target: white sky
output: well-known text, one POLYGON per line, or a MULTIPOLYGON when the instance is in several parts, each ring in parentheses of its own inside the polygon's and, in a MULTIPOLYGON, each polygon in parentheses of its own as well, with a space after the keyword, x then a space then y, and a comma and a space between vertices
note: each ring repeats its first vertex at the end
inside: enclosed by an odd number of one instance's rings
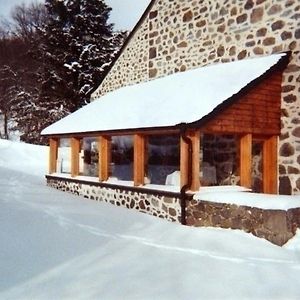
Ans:
MULTIPOLYGON (((139 19, 150 2, 150 0, 104 0, 112 8, 111 17, 111 22, 115 24, 115 29, 132 29, 139 19)), ((9 17, 10 12, 13 7, 17 4, 21 4, 22 2, 27 3, 34 1, 43 2, 40 0, 0 0, 0 16, 9 17)))

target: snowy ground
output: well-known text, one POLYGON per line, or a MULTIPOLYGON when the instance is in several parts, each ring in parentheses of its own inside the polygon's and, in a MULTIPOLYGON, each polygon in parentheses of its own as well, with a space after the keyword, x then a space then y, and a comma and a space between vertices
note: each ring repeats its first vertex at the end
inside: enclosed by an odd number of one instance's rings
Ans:
POLYGON ((46 148, 0 140, 0 242, 0 299, 130 299, 164 299, 300 299, 300 241, 296 238, 285 247, 281 248, 242 232, 229 230, 190 228, 175 224, 133 211, 105 204, 91 201, 46 187, 43 174, 46 168, 46 148))

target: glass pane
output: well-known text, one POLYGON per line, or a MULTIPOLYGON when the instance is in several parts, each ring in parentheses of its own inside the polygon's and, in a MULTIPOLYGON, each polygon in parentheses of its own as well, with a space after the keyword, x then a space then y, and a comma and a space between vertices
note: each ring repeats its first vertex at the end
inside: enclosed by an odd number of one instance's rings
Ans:
POLYGON ((251 187, 253 192, 261 193, 263 190, 262 165, 262 157, 263 143, 254 141, 252 145, 252 187, 251 187))
POLYGON ((71 150, 70 139, 66 138, 62 138, 59 142, 58 152, 57 159, 57 172, 60 173, 70 173, 71 171, 71 150))
POLYGON ((202 134, 200 141, 200 180, 202 186, 221 185, 233 185, 238 184, 239 180, 237 165, 238 160, 237 155, 238 151, 237 146, 237 137, 233 135, 222 135, 202 134))
POLYGON ((167 184, 174 185, 179 185, 180 169, 180 153, 179 136, 175 135, 166 136, 162 136, 149 136, 148 141, 148 161, 147 176, 151 184, 158 184, 163 185, 167 184))
POLYGON ((112 142, 111 149, 112 147, 111 170, 111 176, 116 178, 119 180, 124 180, 129 181, 133 180, 133 136, 114 136, 112 138, 112 142))
POLYGON ((98 150, 98 139, 94 137, 86 137, 81 140, 80 165, 79 163, 80 169, 80 175, 98 177, 98 163, 99 159, 98 150))

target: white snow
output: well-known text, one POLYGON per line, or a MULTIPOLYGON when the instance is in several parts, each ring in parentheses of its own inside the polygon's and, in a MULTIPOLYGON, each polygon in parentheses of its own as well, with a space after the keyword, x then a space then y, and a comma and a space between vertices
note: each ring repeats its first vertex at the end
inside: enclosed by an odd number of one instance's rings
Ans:
POLYGON ((0 300, 17 299, 99 299, 103 300, 136 299, 161 299, 166 300, 201 299, 300 299, 300 271, 299 234, 284 247, 278 247, 266 241, 240 231, 209 228, 192 228, 169 222, 131 210, 99 202, 92 201, 47 187, 42 176, 32 176, 44 172, 46 162, 43 158, 47 151, 45 147, 34 146, 0 140, 0 184, 1 188, 0 201, 0 300))
POLYGON ((133 187, 133 181, 130 181, 120 180, 116 177, 109 177, 107 181, 104 181, 104 183, 106 183, 118 185, 125 186, 129 186, 133 187))
POLYGON ((298 228, 296 232, 296 235, 292 238, 284 245, 283 246, 284 248, 296 251, 299 253, 300 249, 300 229, 298 228))
MULTIPOLYGON (((42 176, 47 173, 48 153, 48 146, 42 146, 32 145, 24 143, 13 142, 6 140, 0 139, 0 168, 8 168, 12 170, 16 170, 20 172, 27 173, 33 175, 37 175, 42 176)), ((2 173, 0 173, 0 174, 2 178, 2 173)))
POLYGON ((248 192, 246 188, 235 186, 225 186, 223 187, 202 187, 194 196, 195 200, 203 201, 207 201, 219 203, 223 203, 234 204, 240 206, 256 207, 257 208, 273 210, 288 210, 288 209, 300 207, 300 195, 289 196, 279 195, 263 194, 248 192))
POLYGON ((77 62, 73 62, 70 64, 65 63, 64 66, 65 67, 71 71, 75 72, 80 68, 83 66, 81 65, 77 62))
POLYGON ((183 123, 190 123, 199 120, 210 113, 219 105, 254 80, 263 74, 280 60, 285 54, 278 54, 269 56, 213 65, 195 69, 131 86, 124 87, 109 93, 44 129, 41 134, 59 134, 79 132, 86 132, 159 127, 174 126, 183 123))
MULTIPOLYGON (((192 194, 194 200, 221 203, 234 204, 240 206, 245 206, 271 210, 287 210, 300 207, 300 195, 287 196, 285 195, 278 195, 255 193, 251 192, 251 189, 239 186, 232 186, 229 185, 225 186, 201 186, 198 192, 187 191, 191 196, 192 194)), ((178 193, 180 192, 180 187, 178 175, 178 171, 174 171, 175 177, 168 175, 166 181, 166 185, 151 184, 149 183, 138 187, 140 188, 149 189, 162 191, 178 193)), ((115 177, 110 177, 105 183, 128 187, 134 187, 134 182, 130 181, 120 180, 115 177)), ((99 182, 98 177, 82 176, 77 176, 73 179, 89 182, 99 182)), ((73 178, 69 175, 71 174, 53 173, 52 176, 69 179, 73 178)))
MULTIPOLYGON (((166 185, 162 185, 147 183, 149 184, 142 185, 138 187, 140 188, 149 189, 162 191, 178 193, 180 192, 180 188, 179 185, 168 184, 166 185)), ((99 182, 99 179, 96 177, 88 176, 84 176, 80 175, 73 177, 72 178, 70 174, 62 173, 52 173, 51 176, 56 177, 58 177, 68 179, 73 179, 82 181, 86 181, 86 184, 89 184, 89 182, 99 182)), ((134 187, 134 182, 132 181, 120 180, 116 177, 109 177, 108 181, 103 181, 104 184, 110 184, 127 187, 134 187)))

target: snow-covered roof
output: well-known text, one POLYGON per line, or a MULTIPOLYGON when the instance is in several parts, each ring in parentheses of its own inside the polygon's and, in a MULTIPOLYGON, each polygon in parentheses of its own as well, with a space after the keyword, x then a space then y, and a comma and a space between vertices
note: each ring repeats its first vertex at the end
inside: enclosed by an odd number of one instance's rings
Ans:
POLYGON ((262 75, 279 62, 285 53, 268 56, 212 65, 170 75, 165 77, 131 86, 124 87, 109 93, 46 128, 42 131, 43 135, 66 134, 84 132, 107 131, 130 129, 143 129, 158 127, 170 127, 185 123, 191 123, 200 120, 209 114, 218 106, 238 92, 250 83, 262 75))

